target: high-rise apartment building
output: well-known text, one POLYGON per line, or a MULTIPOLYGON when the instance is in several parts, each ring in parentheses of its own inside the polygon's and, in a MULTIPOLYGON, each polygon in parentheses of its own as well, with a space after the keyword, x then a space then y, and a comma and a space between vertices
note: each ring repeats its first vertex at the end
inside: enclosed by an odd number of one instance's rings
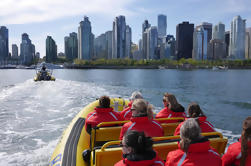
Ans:
POLYGON ((177 25, 176 28, 176 55, 177 59, 186 58, 192 58, 193 42, 193 36, 194 28, 194 24, 190 24, 189 22, 184 22, 182 23, 177 25))
POLYGON ((147 21, 149 20, 145 20, 143 24, 142 25, 142 57, 143 59, 147 59, 147 35, 146 30, 151 27, 151 24, 147 21))
POLYGON ((94 34, 93 36, 92 32, 91 21, 90 23, 89 18, 85 16, 83 21, 80 22, 80 26, 78 28, 78 59, 90 60, 91 59, 93 55, 94 43, 94 34))
POLYGON ((245 58, 247 59, 251 59, 251 27, 249 28, 247 28, 246 31, 245 48, 245 58))
POLYGON ((56 43, 52 37, 51 36, 47 36, 46 41, 46 62, 51 63, 56 61, 57 59, 57 47, 56 43))
POLYGON ((112 46, 112 58, 115 59, 121 59, 126 57, 126 23, 125 16, 119 16, 117 17, 116 17, 113 23, 113 29, 112 46))
POLYGON ((193 56, 192 54, 193 59, 198 60, 207 60, 207 52, 208 42, 207 44, 208 38, 207 40, 208 35, 208 31, 206 30, 201 26, 202 27, 196 27, 194 32, 193 35, 193 56))
POLYGON ((158 16, 158 34, 160 38, 162 38, 166 36, 167 23, 167 19, 166 15, 161 14, 159 15, 158 16))
POLYGON ((78 58, 78 44, 77 33, 73 32, 68 35, 70 36, 66 36, 64 39, 65 51, 65 56, 67 60, 73 60, 77 58, 78 58))
POLYGON ((241 18, 240 16, 236 16, 235 18, 234 16, 232 23, 231 21, 230 39, 229 51, 229 55, 231 59, 241 59, 241 60, 245 59, 245 46, 246 28, 246 20, 241 18))
POLYGON ((145 33, 147 33, 147 57, 145 58, 150 59, 159 59, 159 58, 156 51, 158 44, 158 34, 157 27, 155 26, 151 26, 153 27, 148 28, 145 33))
POLYGON ((9 38, 8 29, 4 26, 0 26, 0 61, 2 61, 8 58, 9 52, 9 38))
POLYGON ((131 48, 132 38, 132 31, 130 27, 130 26, 127 25, 126 28, 126 53, 125 57, 128 58, 132 58, 131 48))
POLYGON ((18 59, 18 46, 16 44, 12 44, 12 58, 17 59, 18 59))
POLYGON ((29 35, 27 33, 23 33, 22 36, 22 41, 20 45, 20 55, 21 63, 26 64, 24 65, 28 65, 31 64, 34 58, 35 52, 35 46, 34 46, 29 38, 29 35))

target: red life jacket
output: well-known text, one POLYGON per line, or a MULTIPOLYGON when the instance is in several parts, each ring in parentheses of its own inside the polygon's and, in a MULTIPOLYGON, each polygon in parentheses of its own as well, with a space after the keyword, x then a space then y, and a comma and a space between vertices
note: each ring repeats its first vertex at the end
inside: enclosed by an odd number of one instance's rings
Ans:
POLYGON ((172 151, 168 153, 166 161, 165 166, 221 166, 222 162, 220 156, 217 152, 210 148, 210 143, 208 140, 204 142, 194 143, 189 145, 188 151, 187 153, 180 149, 173 151, 172 151))
POLYGON ((156 152, 156 156, 154 158, 142 160, 136 161, 132 161, 126 158, 125 158, 122 160, 121 160, 114 165, 115 166, 164 166, 164 164, 163 160, 159 157, 158 156, 156 152))
POLYGON ((144 132, 146 136, 155 137, 160 137, 164 135, 164 132, 162 126, 157 122, 153 120, 151 120, 146 116, 142 117, 132 117, 130 122, 124 124, 121 130, 120 137, 121 141, 123 137, 127 130, 131 130, 144 131, 144 132))
MULTIPOLYGON (((232 144, 231 144, 228 148, 227 152, 223 155, 222 160, 222 166, 234 166, 232 165, 238 166, 240 165, 241 153, 241 142, 237 142, 232 144)), ((248 155, 246 159, 245 166, 251 166, 251 141, 249 141, 248 144, 248 155)))
POLYGON ((130 120, 131 116, 132 118, 132 113, 131 109, 133 101, 131 101, 128 103, 128 107, 126 108, 121 112, 120 113, 121 117, 122 117, 126 120, 130 120))
MULTIPOLYGON (((160 118, 165 118, 180 117, 184 117, 185 119, 186 115, 184 108, 181 105, 180 108, 176 110, 171 110, 167 107, 166 107, 159 112, 156 116, 155 118, 157 119, 160 118)), ((173 120, 169 121, 162 121, 159 123, 174 123, 179 121, 177 120, 173 120)))
POLYGON ((120 114, 114 111, 113 112, 113 108, 100 108, 96 107, 93 112, 89 113, 87 116, 85 124, 85 128, 87 125, 91 125, 91 127, 94 127, 98 125, 99 123, 104 122, 117 121, 121 121, 123 120, 120 115, 120 114))
MULTIPOLYGON (((199 122, 199 123, 201 130, 202 133, 207 132, 215 132, 214 126, 209 122, 206 120, 208 118, 205 116, 200 117, 198 118, 199 122)), ((176 129, 174 135, 180 135, 180 129, 184 122, 181 122, 176 129)))

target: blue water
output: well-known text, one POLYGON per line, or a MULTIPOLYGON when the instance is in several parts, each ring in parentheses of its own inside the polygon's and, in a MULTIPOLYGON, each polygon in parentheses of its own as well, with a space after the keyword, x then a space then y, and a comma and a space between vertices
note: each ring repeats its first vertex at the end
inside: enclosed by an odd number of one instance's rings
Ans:
POLYGON ((112 97, 119 97, 128 98, 133 91, 137 90, 141 91, 147 101, 153 104, 157 113, 163 107, 162 102, 162 96, 164 92, 174 93, 181 104, 186 108, 190 102, 194 101, 198 102, 211 123, 220 131, 229 138, 230 143, 236 140, 240 135, 242 122, 247 116, 251 116, 251 70, 231 70, 223 71, 201 70, 150 70, 138 69, 108 70, 101 69, 93 70, 70 70, 64 69, 54 70, 53 75, 58 79, 54 82, 34 82, 32 78, 35 74, 35 70, 0 70, 0 165, 47 165, 51 155, 63 130, 77 113, 86 105, 102 95, 108 95, 112 97))

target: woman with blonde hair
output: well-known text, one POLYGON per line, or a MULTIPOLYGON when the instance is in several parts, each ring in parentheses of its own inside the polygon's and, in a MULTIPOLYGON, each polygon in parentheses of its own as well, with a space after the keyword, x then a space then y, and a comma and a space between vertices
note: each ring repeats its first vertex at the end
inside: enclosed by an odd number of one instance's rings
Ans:
MULTIPOLYGON (((165 108, 164 108, 157 114, 155 118, 165 118, 182 117, 186 118, 186 115, 184 107, 180 104, 178 102, 176 98, 173 94, 167 93, 165 93, 163 97, 163 103, 165 108)), ((177 120, 174 120, 170 121, 163 121, 160 123, 170 123, 177 122, 177 120)))
POLYGON ((223 155, 222 160, 223 166, 251 166, 251 116, 250 116, 244 120, 243 125, 242 134, 240 139, 239 142, 234 143, 229 146, 227 152, 223 155))
POLYGON ((211 149, 209 140, 205 137, 204 138, 201 134, 200 128, 196 120, 192 118, 186 120, 182 126, 180 132, 181 141, 180 141, 179 145, 179 149, 168 153, 165 166, 187 166, 185 165, 194 166, 221 166, 221 160, 220 156, 217 152, 212 149, 211 149))
POLYGON ((151 115, 152 111, 152 105, 142 99, 135 99, 133 103, 131 109, 132 113, 132 117, 130 120, 130 122, 124 124, 121 130, 120 137, 121 141, 126 132, 128 131, 126 130, 132 130, 143 131, 147 137, 159 137, 164 135, 164 132, 162 127, 157 121, 153 120, 151 115))

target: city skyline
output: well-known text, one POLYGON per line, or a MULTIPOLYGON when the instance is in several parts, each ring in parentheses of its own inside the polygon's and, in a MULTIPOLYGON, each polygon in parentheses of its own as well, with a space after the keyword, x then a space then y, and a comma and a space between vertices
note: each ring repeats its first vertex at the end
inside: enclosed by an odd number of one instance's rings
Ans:
POLYGON ((14 44, 20 45, 21 41, 21 35, 25 33, 29 34, 30 38, 36 47, 36 51, 41 53, 41 57, 45 56, 45 41, 47 36, 52 36, 55 40, 58 46, 58 52, 64 52, 64 37, 73 32, 77 32, 79 22, 83 20, 84 15, 88 16, 92 25, 92 29, 95 37, 112 29, 112 23, 115 17, 123 14, 126 18, 126 22, 132 29, 132 42, 138 44, 138 40, 142 37, 142 24, 146 18, 152 26, 157 26, 157 18, 159 14, 163 14, 167 16, 167 34, 171 34, 175 36, 176 30, 176 25, 184 21, 188 21, 196 26, 202 22, 208 22, 214 25, 221 21, 226 27, 226 31, 230 30, 231 21, 236 15, 240 15, 244 19, 246 19, 246 28, 251 27, 251 15, 248 8, 251 4, 248 0, 235 1, 233 0, 223 0, 220 4, 215 0, 210 2, 198 0, 191 0, 175 2, 159 0, 157 4, 150 0, 145 1, 141 0, 136 1, 130 0, 128 1, 122 0, 118 2, 115 0, 108 0, 104 2, 100 0, 96 0, 91 2, 75 0, 70 4, 65 1, 37 1, 35 4, 33 1, 25 0, 20 2, 4 0, 0 5, 0 18, 1 26, 6 26, 9 30, 9 49, 13 43, 14 44), (7 10, 10 5, 16 5, 15 10, 7 10), (74 8, 74 10, 69 10, 69 8, 74 8), (82 8, 80 4, 84 4, 82 8))

